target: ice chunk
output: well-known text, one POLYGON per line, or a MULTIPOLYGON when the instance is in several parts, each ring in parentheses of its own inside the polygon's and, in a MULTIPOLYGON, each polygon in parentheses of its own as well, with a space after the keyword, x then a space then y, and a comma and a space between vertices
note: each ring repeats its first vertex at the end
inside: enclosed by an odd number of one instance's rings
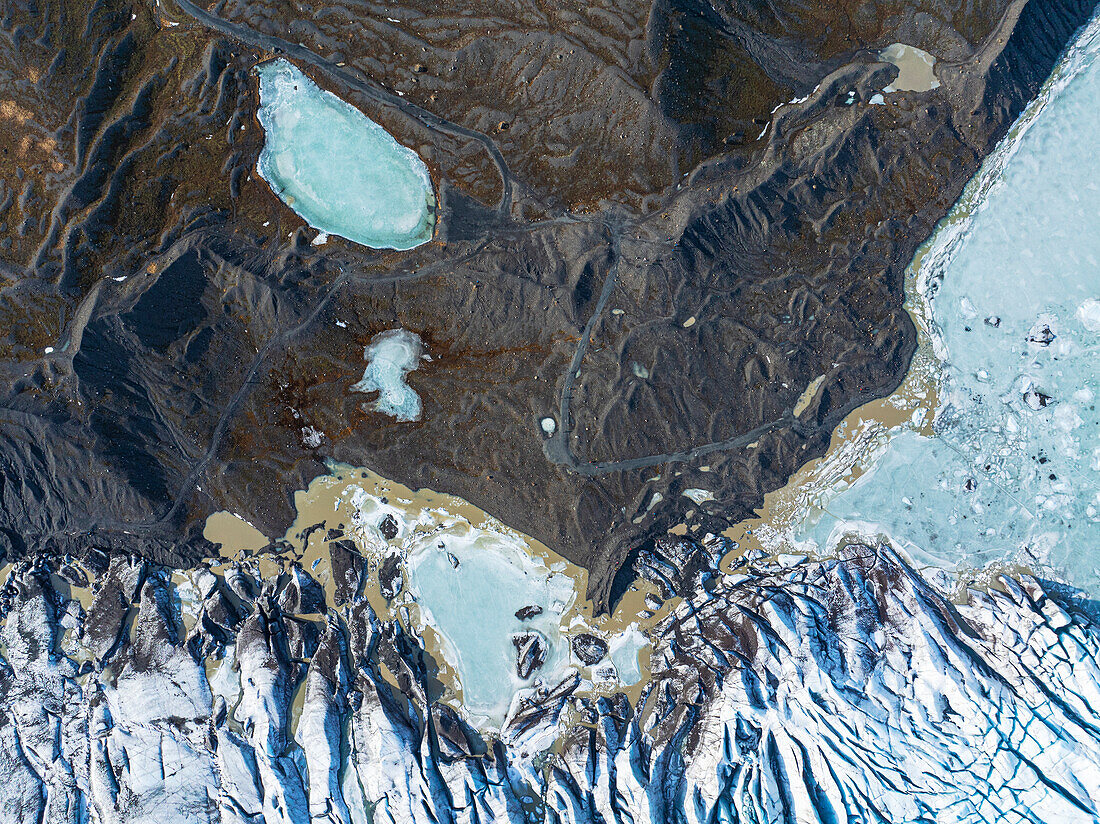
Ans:
POLYGON ((365 349, 364 355, 368 363, 361 380, 350 387, 352 391, 368 393, 379 392, 379 397, 373 406, 374 410, 392 416, 403 423, 418 420, 423 408, 418 394, 405 382, 409 372, 416 369, 422 350, 421 340, 416 334, 403 329, 397 329, 378 333, 365 349))
POLYGON ((265 131, 265 143, 258 162, 258 172, 286 204, 321 233, 313 243, 323 243, 328 235, 337 235, 373 248, 410 249, 431 239, 434 227, 434 195, 428 169, 416 153, 398 143, 388 132, 345 101, 322 89, 286 59, 279 59, 259 65, 261 104, 257 115, 265 131))
POLYGON ((1075 313, 1076 319, 1088 330, 1094 332, 1100 332, 1100 300, 1092 298, 1088 298, 1080 304, 1075 313))

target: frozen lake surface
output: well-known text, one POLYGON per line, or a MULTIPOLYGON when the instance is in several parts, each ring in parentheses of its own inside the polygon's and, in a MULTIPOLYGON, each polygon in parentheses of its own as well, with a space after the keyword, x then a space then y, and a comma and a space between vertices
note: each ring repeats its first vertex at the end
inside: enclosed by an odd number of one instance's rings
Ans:
POLYGON ((1098 592, 1100 552, 1100 307, 1100 159, 1095 147, 1100 130, 1100 24, 1095 22, 1066 57, 1038 101, 1030 107, 932 239, 921 261, 918 286, 930 303, 932 345, 942 370, 940 403, 932 438, 907 430, 892 438, 880 460, 851 486, 828 502, 825 515, 810 532, 818 547, 831 546, 844 531, 884 532, 904 546, 917 561, 947 567, 980 566, 992 561, 1053 565, 1079 586, 1098 592))
POLYGON ((258 171, 278 196, 311 226, 373 248, 409 249, 431 240, 434 228, 434 195, 428 168, 416 153, 396 141, 386 130, 339 97, 320 88, 289 61, 280 59, 261 64, 258 68, 261 106, 257 114, 265 132, 265 144, 259 158, 258 171))
POLYGON ((372 406, 374 410, 393 417, 400 422, 410 422, 419 419, 422 409, 421 399, 405 380, 409 372, 416 369, 422 352, 422 344, 418 335, 403 329, 396 329, 378 333, 365 349, 364 354, 367 364, 362 379, 350 387, 352 391, 367 393, 378 392, 379 396, 372 406))

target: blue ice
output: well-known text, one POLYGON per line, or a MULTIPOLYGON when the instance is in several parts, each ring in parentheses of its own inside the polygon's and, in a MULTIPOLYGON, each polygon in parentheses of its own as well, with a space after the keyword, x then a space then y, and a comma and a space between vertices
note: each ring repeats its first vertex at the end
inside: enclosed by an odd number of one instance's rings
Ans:
POLYGON ((419 419, 422 409, 421 399, 405 380, 409 372, 416 369, 421 355, 422 345, 418 335, 403 329, 394 329, 377 334, 365 349, 364 354, 367 364, 362 379, 350 387, 352 391, 368 393, 373 392, 380 393, 372 408, 401 422, 409 422, 419 419))
POLYGON ((316 229, 374 248, 409 249, 431 240, 434 227, 434 195, 428 169, 416 153, 398 143, 388 132, 345 101, 322 89, 286 59, 279 59, 259 64, 260 92, 259 120, 265 131, 265 143, 258 160, 258 173, 290 208, 316 229))

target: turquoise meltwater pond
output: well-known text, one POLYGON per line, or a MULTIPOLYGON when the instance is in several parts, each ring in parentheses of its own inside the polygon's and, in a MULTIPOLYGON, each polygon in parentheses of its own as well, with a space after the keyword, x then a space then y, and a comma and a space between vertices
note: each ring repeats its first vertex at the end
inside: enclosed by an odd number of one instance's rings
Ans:
POLYGON ((258 171, 280 198, 315 229, 371 247, 406 250, 429 241, 433 235, 435 199, 428 168, 416 153, 396 141, 386 130, 340 98, 320 88, 289 61, 280 58, 257 66, 260 83, 259 120, 265 131, 265 143, 258 162, 258 171))

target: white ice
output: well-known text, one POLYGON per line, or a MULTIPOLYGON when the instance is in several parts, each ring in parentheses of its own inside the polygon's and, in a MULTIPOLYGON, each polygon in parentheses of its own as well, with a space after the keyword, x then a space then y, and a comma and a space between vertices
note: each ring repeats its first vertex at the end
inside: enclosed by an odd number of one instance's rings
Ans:
POLYGON ((365 349, 364 356, 368 362, 361 380, 351 387, 352 391, 368 393, 379 392, 379 397, 372 407, 377 411, 393 417, 402 422, 409 422, 419 419, 422 409, 420 397, 406 382, 406 375, 417 367, 422 351, 421 339, 416 334, 403 329, 395 329, 377 334, 365 349))

